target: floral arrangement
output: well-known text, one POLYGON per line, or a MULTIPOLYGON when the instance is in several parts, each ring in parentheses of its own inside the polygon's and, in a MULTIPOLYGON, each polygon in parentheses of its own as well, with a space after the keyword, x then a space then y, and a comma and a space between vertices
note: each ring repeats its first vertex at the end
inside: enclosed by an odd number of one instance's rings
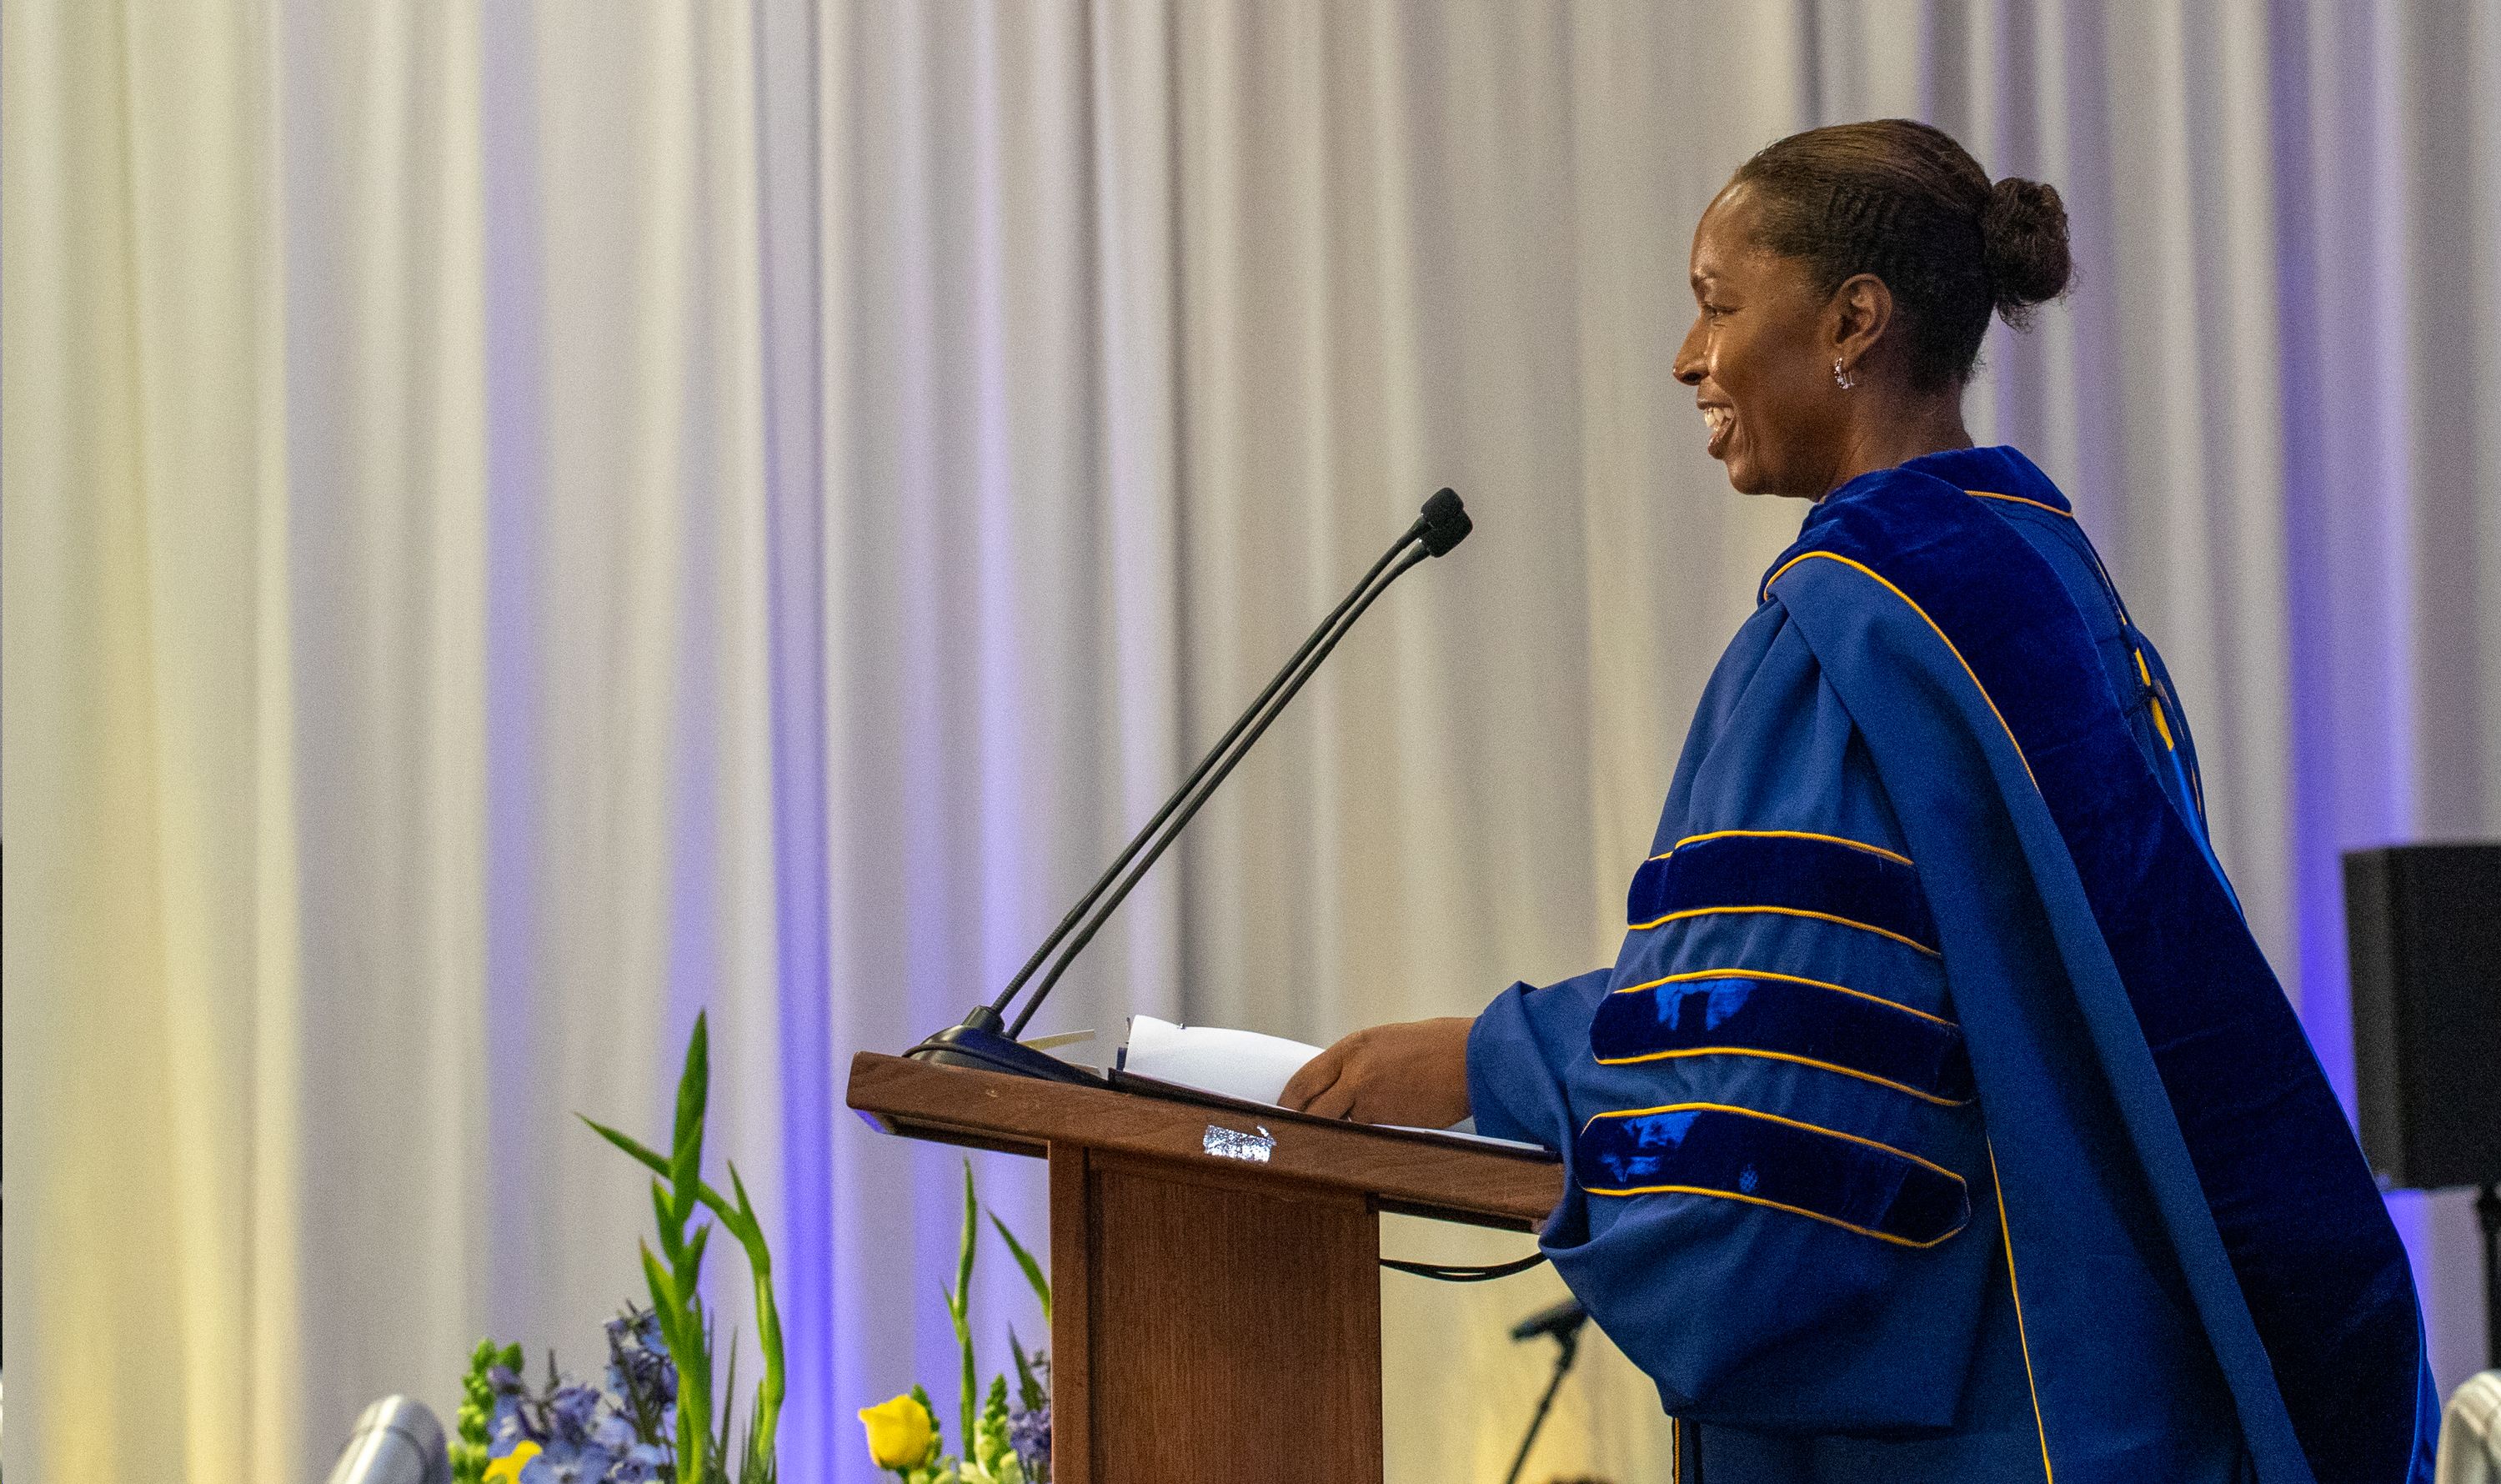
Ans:
MULTIPOLYGON (((777 1484, 776 1432, 784 1390, 783 1344, 766 1238, 734 1163, 726 1166, 732 1194, 727 1197, 701 1178, 702 1151, 709 1082, 707 1023, 697 1015, 678 1090, 672 1141, 665 1157, 614 1129, 584 1118, 589 1129, 651 1171, 658 1253, 646 1241, 640 1255, 651 1307, 629 1306, 607 1326, 609 1360, 602 1386, 566 1382, 550 1353, 544 1386, 534 1390, 523 1379, 520 1348, 483 1340, 472 1358, 450 1455, 455 1484, 777 1484), (705 1210, 743 1247, 750 1271, 763 1366, 742 1435, 734 1439, 729 1407, 714 1418, 714 1325, 697 1290, 711 1225, 696 1219, 705 1210)), ((736 1394, 734 1352, 720 1393, 736 1394)))
MULTIPOLYGON (((921 1385, 859 1413, 873 1461, 907 1484, 1049 1484, 1050 1462, 1050 1362, 1046 1351, 1026 1352, 1011 1326, 1007 1334, 1017 1375, 1013 1402, 1007 1374, 999 1373, 982 1393, 970 1316, 970 1299, 982 1213, 968 1161, 964 1167, 964 1205, 954 1284, 942 1293, 960 1350, 958 1429, 961 1452, 947 1456, 937 1416, 921 1385)), ((1038 1298, 1047 1325, 1051 1313, 1051 1288, 1039 1263, 994 1212, 988 1219, 1038 1298)))
MULTIPOLYGON (((784 1389, 783 1340, 765 1234, 734 1164, 726 1164, 729 1196, 703 1180, 702 1160, 709 1077, 707 1019, 698 1015, 687 1045, 667 1154, 652 1150, 616 1129, 583 1118, 588 1128, 650 1171, 656 1233, 640 1250, 650 1307, 629 1304, 606 1326, 608 1361, 599 1384, 566 1379, 550 1351, 540 1385, 529 1384, 520 1347, 483 1339, 472 1356, 449 1453, 454 1484, 778 1484, 776 1436, 784 1389), (715 1397, 737 1394, 735 1349, 718 1394, 714 1390, 715 1324, 697 1290, 714 1221, 742 1246, 752 1277, 756 1331, 764 1367, 740 1433, 715 1397)), ((1048 1326, 1052 1293, 1041 1265, 998 1215, 982 1210, 968 1161, 955 1280, 942 1293, 960 1350, 957 1452, 948 1454, 939 1419, 922 1386, 859 1412, 873 1460, 907 1484, 1049 1484, 1050 1468, 1050 1360, 1007 1331, 1015 1376, 998 1373, 982 1389, 969 1309, 984 1214, 1037 1296, 1048 1326)))
POLYGON ((473 1356, 457 1421, 460 1439, 450 1446, 455 1480, 504 1484, 555 1480, 570 1484, 651 1484, 675 1474, 669 1412, 677 1394, 677 1370, 660 1343, 655 1313, 630 1308, 607 1325, 611 1358, 603 1388, 564 1382, 550 1355, 546 1384, 535 1392, 522 1377, 520 1348, 483 1341, 473 1356))

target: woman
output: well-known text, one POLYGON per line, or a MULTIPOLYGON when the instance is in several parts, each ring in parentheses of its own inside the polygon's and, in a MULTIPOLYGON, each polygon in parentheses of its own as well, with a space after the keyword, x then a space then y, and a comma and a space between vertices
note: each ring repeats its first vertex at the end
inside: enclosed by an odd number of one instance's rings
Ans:
POLYGON ((1542 1244, 1590 1312, 1699 1433, 1713 1484, 1780 1480, 2384 1481, 2428 1477, 2434 1415, 2407 1261, 2336 1102, 2207 845, 2193 743, 2171 685, 2054 486, 2017 451, 1973 448, 1959 404, 1992 311, 2016 324, 2068 282, 2065 212, 2049 186, 1988 177, 1947 134, 1889 119, 1805 132, 1770 146, 1740 169, 1697 225, 1690 267, 1699 312, 1677 361, 1735 489, 1815 502, 1708 686, 1674 778, 1654 850, 1631 881, 1626 938, 1615 966, 1538 990, 1515 985, 1478 1017, 1375 1028, 1343 1040, 1296 1076, 1285 1100, 1318 1114, 1412 1125, 1457 1121, 1563 1151, 1570 1177, 1542 1244))

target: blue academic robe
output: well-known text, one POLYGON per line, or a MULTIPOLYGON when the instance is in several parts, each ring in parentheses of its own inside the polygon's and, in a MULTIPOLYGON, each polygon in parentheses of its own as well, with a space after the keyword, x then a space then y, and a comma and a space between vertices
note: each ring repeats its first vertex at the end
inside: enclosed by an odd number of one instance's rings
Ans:
POLYGON ((1652 847, 1629 886, 1626 937, 1612 968, 1497 997, 1471 1031, 1468 1073, 1479 1130, 1562 1151, 1569 1177, 1542 1245, 1606 1332, 1655 1381, 1668 1412, 1697 1422, 1710 1484, 1813 1480, 2385 1484, 2428 1478, 2436 1417, 2408 1262, 2341 1109, 2208 848, 2193 743, 2175 692, 2055 487, 2011 448, 1942 453, 1854 480, 1813 508, 1705 690, 1652 847))

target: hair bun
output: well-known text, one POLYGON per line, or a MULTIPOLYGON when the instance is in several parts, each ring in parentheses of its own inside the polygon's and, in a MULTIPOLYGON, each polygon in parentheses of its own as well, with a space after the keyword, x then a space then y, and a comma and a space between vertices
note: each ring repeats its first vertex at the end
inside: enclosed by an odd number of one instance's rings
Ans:
POLYGON ((1984 256, 1996 310, 2011 325, 2020 328, 2027 322, 2031 306, 2059 297, 2069 285, 2071 270, 2067 216, 2061 199, 2054 186, 2036 181, 2006 177, 1992 184, 1981 219, 1984 256))

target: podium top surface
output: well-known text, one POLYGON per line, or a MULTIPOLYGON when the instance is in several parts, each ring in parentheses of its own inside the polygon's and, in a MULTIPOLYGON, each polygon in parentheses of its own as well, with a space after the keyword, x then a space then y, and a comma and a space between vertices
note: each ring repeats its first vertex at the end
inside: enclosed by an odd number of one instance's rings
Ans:
POLYGON ((1518 1231, 1536 1231, 1560 1198, 1563 1168, 1552 1158, 1479 1147, 1357 1124, 1284 1112, 1255 1114, 1119 1090, 1043 1081, 863 1052, 853 1058, 846 1102, 885 1132, 1038 1158, 1060 1143, 1199 1166, 1211 1172, 1367 1197, 1382 1210, 1518 1231))

